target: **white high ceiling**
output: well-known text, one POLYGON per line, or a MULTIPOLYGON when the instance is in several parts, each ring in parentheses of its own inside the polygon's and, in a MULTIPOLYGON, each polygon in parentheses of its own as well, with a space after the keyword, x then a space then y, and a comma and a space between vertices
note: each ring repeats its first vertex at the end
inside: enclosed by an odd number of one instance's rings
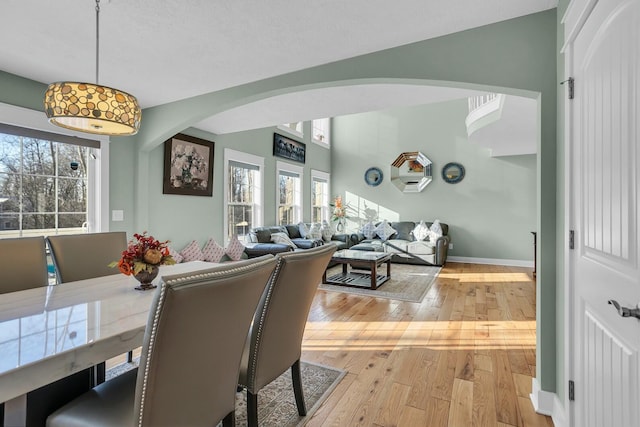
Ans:
MULTIPOLYGON (((448 34, 557 7, 557 0, 356 0, 253 0, 102 0, 100 19, 100 83, 133 93, 145 108, 347 58, 448 34)), ((0 5, 0 70, 45 83, 67 80, 94 82, 95 78, 95 1, 89 0, 1 0, 0 5)), ((407 97, 407 90, 379 87, 370 92, 355 89, 327 92, 326 102, 305 103, 304 93, 278 97, 278 102, 264 101, 252 106, 234 109, 236 116, 226 111, 224 121, 214 118, 200 123, 198 127, 218 133, 228 132, 220 122, 243 122, 243 130, 278 123, 339 115, 345 112, 369 111, 401 104, 407 97), (303 115, 299 105, 306 105, 303 115)), ((409 96, 408 103, 430 103, 432 92, 442 97, 441 91, 419 90, 424 99, 409 96)), ((317 99, 325 99, 313 90, 305 95, 317 99)), ((238 131, 238 125, 228 127, 238 131)))

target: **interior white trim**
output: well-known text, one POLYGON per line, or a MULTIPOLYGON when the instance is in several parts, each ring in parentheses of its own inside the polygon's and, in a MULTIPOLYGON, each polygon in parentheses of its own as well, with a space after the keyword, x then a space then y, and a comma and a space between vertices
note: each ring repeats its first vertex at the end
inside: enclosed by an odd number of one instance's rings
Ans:
POLYGON ((298 175, 299 179, 299 182, 295 190, 297 194, 295 194, 296 199, 294 203, 294 223, 302 222, 302 209, 304 186, 304 168, 284 161, 276 161, 276 175, 275 179, 276 181, 275 198, 276 196, 275 205, 275 217, 278 222, 278 212, 280 205, 279 194, 279 181, 280 171, 283 171, 298 175))
MULTIPOLYGON (((90 139, 100 141, 100 150, 91 150, 96 156, 94 167, 90 169, 88 180, 90 189, 88 193, 88 200, 89 232, 104 232, 109 231, 109 145, 110 141, 108 136, 91 135, 90 139)), ((52 126, 48 121, 43 111, 33 110, 4 103, 0 103, 0 121, 12 125, 83 138, 87 138, 86 134, 52 126)))
POLYGON ((227 235, 228 225, 228 216, 227 212, 228 206, 228 197, 229 175, 228 177, 229 163, 231 160, 259 166, 259 181, 257 185, 259 189, 259 199, 254 205, 253 218, 255 227, 263 225, 264 221, 264 158, 262 157, 234 150, 229 148, 224 148, 224 165, 223 178, 224 183, 223 200, 223 223, 224 245, 227 246, 229 239, 227 235))
POLYGON ((554 398, 555 394, 547 391, 541 390, 540 385, 537 378, 532 378, 532 392, 530 396, 534 409, 537 413, 549 416, 553 415, 554 403, 554 398))
POLYGON ((533 268, 534 264, 533 261, 525 260, 500 259, 486 258, 467 257, 453 256, 448 256, 446 261, 465 263, 480 264, 497 265, 512 266, 533 268))
POLYGON ((565 53, 566 48, 571 44, 582 28, 598 1, 599 0, 572 0, 566 10, 561 22, 564 26, 564 43, 559 53, 565 53))

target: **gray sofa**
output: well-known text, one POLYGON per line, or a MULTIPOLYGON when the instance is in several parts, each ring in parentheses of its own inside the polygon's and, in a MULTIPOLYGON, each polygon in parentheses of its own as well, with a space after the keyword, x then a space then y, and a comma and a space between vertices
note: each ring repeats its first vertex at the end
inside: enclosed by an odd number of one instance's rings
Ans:
POLYGON ((244 243, 245 247, 245 252, 249 258, 258 257, 267 254, 274 254, 291 251, 308 249, 326 244, 333 244, 337 246, 337 250, 349 248, 353 243, 353 239, 351 235, 347 234, 336 234, 332 236, 331 240, 327 242, 321 239, 310 239, 302 237, 298 225, 286 225, 284 226, 266 226, 253 228, 249 233, 248 241, 244 243), (271 242, 271 233, 281 232, 285 233, 296 246, 295 248, 285 244, 271 242))
MULTIPOLYGON (((443 235, 435 241, 425 240, 418 240, 413 236, 413 231, 418 223, 410 221, 389 222, 389 224, 397 231, 388 240, 384 241, 377 237, 368 240, 363 234, 359 233, 351 235, 352 243, 350 249, 354 250, 375 251, 382 251, 392 253, 392 262, 423 265, 430 265, 443 266, 446 262, 449 245, 451 241, 449 234, 449 226, 444 223, 440 223, 443 235)), ((433 222, 425 222, 430 228, 433 222)))

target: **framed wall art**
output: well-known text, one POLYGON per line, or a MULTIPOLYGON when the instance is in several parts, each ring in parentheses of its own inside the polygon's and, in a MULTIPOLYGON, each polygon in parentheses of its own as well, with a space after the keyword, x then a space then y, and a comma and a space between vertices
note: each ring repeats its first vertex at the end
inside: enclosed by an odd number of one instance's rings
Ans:
POLYGON ((296 141, 274 132, 273 151, 273 155, 279 157, 299 162, 304 164, 306 159, 306 146, 304 143, 296 141))
POLYGON ((163 194, 172 194, 202 196, 212 196, 213 182, 214 142, 182 134, 177 134, 164 142, 164 159, 163 194))

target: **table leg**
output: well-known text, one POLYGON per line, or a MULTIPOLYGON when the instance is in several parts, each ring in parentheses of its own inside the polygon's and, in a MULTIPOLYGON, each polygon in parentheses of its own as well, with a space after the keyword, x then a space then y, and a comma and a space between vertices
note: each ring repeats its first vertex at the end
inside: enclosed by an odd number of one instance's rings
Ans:
POLYGON ((376 263, 375 261, 371 263, 371 289, 374 290, 377 288, 377 261, 376 263))
POLYGON ((390 258, 389 260, 386 261, 387 267, 387 274, 386 272, 387 278, 390 278, 391 262, 390 258))

